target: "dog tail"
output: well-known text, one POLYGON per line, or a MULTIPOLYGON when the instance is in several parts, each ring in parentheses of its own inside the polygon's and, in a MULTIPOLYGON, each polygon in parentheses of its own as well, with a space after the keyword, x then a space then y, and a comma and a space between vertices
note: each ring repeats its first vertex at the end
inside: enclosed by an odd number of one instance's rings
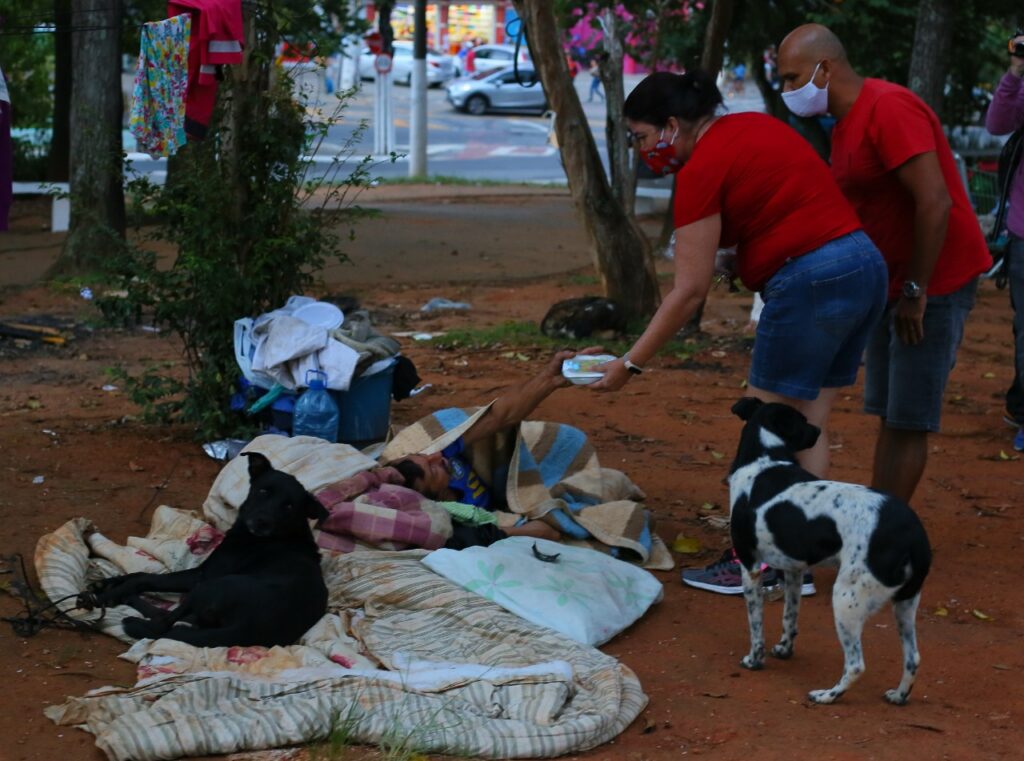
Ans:
POLYGON ((912 527, 908 527, 907 563, 910 568, 910 576, 900 589, 894 594, 894 600, 898 601, 911 599, 920 593, 925 579, 929 572, 932 558, 929 540, 923 526, 917 516, 911 513, 914 519, 912 527))

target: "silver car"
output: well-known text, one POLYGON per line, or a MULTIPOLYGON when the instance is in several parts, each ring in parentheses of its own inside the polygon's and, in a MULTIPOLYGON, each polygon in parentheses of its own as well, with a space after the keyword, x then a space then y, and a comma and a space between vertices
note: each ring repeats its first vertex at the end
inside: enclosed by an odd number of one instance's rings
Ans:
MULTIPOLYGON (((393 46, 393 54, 391 74, 393 82, 402 84, 407 86, 411 85, 413 56, 413 47, 410 41, 394 41, 393 46)), ((442 85, 454 77, 454 68, 451 57, 428 48, 426 55, 426 77, 428 86, 442 85)), ((374 65, 377 56, 370 52, 368 48, 362 48, 359 61, 359 74, 362 79, 375 80, 377 75, 374 65)))
POLYGON ((498 71, 482 71, 468 77, 454 80, 447 85, 447 99, 454 108, 475 115, 482 115, 490 111, 531 111, 543 114, 549 108, 543 89, 534 69, 526 67, 518 67, 518 79, 514 68, 509 67, 498 71))

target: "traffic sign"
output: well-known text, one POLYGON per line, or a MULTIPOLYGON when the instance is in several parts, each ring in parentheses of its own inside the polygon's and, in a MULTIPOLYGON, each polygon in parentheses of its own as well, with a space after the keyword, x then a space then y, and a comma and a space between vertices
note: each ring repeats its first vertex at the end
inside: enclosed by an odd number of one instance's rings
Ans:
POLYGON ((392 68, 392 57, 385 53, 379 53, 374 60, 374 67, 377 73, 383 75, 388 74, 392 68))
POLYGON ((378 54, 382 52, 383 48, 383 39, 381 33, 378 31, 369 31, 364 36, 364 41, 371 53, 378 54))

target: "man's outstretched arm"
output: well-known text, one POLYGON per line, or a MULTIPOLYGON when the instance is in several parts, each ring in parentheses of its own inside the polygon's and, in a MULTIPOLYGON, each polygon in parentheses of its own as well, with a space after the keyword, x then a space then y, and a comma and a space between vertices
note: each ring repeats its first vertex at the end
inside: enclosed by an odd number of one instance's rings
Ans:
POLYGON ((491 436, 508 427, 518 425, 545 399, 555 390, 571 385, 561 374, 561 367, 564 360, 580 354, 600 354, 600 348, 589 348, 581 351, 564 350, 556 353, 539 374, 523 384, 508 388, 493 403, 489 410, 464 434, 463 439, 466 445, 491 436))

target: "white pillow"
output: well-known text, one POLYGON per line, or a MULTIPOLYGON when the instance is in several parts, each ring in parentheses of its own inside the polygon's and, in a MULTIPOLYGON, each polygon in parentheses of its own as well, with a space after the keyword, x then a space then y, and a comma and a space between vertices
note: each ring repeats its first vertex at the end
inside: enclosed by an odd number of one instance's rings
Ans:
POLYGON ((481 595, 530 622, 553 629, 578 642, 593 646, 603 644, 641 617, 651 605, 662 598, 662 584, 650 572, 592 549, 569 546, 545 540, 519 536, 501 540, 488 547, 472 547, 461 550, 439 549, 424 557, 422 562, 432 570, 468 590, 481 595), (535 556, 534 547, 545 556, 558 555, 556 562, 544 562, 535 556))

